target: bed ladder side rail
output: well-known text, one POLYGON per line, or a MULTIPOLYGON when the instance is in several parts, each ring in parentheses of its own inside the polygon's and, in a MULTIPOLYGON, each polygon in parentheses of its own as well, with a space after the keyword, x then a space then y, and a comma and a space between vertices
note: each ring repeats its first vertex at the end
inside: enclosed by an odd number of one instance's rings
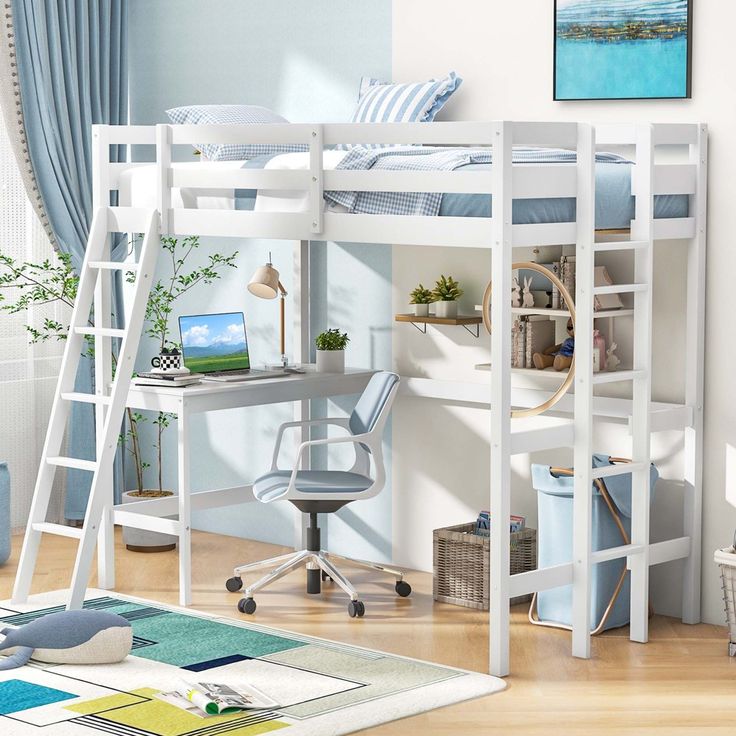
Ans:
MULTIPOLYGON (((119 332, 122 339, 111 391, 107 379, 110 369, 111 312, 106 310, 116 269, 98 268, 97 263, 105 260, 110 234, 108 207, 103 206, 96 209, 93 217, 76 299, 54 398, 12 596, 13 603, 25 603, 29 595, 42 533, 75 538, 79 540, 67 607, 78 608, 82 606, 91 568, 93 556, 105 510, 112 506, 112 469, 145 314, 145 309, 153 277, 160 244, 158 210, 149 210, 145 222, 140 222, 140 230, 145 232, 134 284, 131 311, 127 326, 119 332), (92 480, 82 529, 73 530, 65 525, 46 523, 56 467, 75 467, 92 473, 92 480), (98 419, 95 460, 84 460, 61 455, 71 404, 74 400, 95 405, 98 419), (85 335, 93 335, 96 367, 103 374, 96 376, 95 393, 81 396, 73 391, 76 374, 85 346, 85 335), (92 305, 94 324, 90 324, 92 305), (101 355, 106 348, 109 355, 101 355)), ((101 566, 107 575, 106 584, 110 584, 112 524, 100 536, 101 566)), ((126 270, 126 264, 120 263, 120 270, 126 270)))
POLYGON ((653 246, 654 230, 654 129, 652 125, 636 125, 636 165, 632 174, 636 201, 631 239, 648 243, 646 248, 637 249, 634 253, 634 279, 637 284, 646 284, 648 288, 634 292, 633 353, 632 419, 632 459, 639 469, 632 472, 631 544, 642 547, 641 553, 630 558, 631 580, 630 621, 630 640, 644 643, 648 642, 649 594, 650 471, 651 447, 650 406, 651 402, 653 246))

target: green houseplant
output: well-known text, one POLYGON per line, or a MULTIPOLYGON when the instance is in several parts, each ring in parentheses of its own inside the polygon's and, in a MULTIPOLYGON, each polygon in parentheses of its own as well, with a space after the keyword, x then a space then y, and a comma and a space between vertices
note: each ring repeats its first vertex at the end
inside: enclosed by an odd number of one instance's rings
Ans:
POLYGON ((452 276, 442 275, 436 282, 432 293, 435 303, 435 313, 437 317, 444 318, 452 318, 457 316, 457 301, 464 293, 459 284, 452 276))
POLYGON ((345 367, 344 351, 350 339, 347 334, 335 328, 331 328, 321 333, 315 338, 316 354, 316 367, 318 372, 333 373, 344 373, 345 367))
MULTIPOLYGON (((75 301, 80 278, 72 268, 70 256, 60 253, 40 263, 16 261, 0 252, 0 310, 12 314, 24 311, 31 307, 58 303, 71 309, 75 301)), ((199 284, 209 284, 220 277, 225 267, 236 267, 237 252, 229 256, 210 254, 205 265, 186 270, 187 261, 199 245, 198 237, 189 237, 180 241, 173 238, 162 239, 162 249, 168 254, 171 266, 171 275, 156 282, 151 292, 147 305, 145 334, 155 340, 158 348, 177 345, 170 340, 169 321, 176 300, 199 284)), ((174 415, 161 413, 153 419, 156 437, 151 446, 156 452, 158 489, 148 490, 144 488, 144 471, 152 465, 146 458, 140 434, 142 426, 147 420, 145 414, 127 408, 125 425, 119 439, 121 445, 131 458, 135 477, 134 493, 146 496, 172 494, 163 489, 162 475, 163 459, 163 434, 174 415)), ((68 325, 46 317, 40 326, 26 326, 31 343, 67 339, 68 325)), ((117 353, 113 345, 112 362, 113 372, 116 368, 117 353)), ((89 342, 86 353, 93 358, 93 345, 89 342)), ((134 278, 134 273, 127 273, 128 281, 134 278)))
POLYGON ((414 314, 417 316, 427 316, 429 313, 429 304, 435 301, 432 290, 425 288, 420 282, 419 285, 410 292, 410 303, 414 308, 414 314))

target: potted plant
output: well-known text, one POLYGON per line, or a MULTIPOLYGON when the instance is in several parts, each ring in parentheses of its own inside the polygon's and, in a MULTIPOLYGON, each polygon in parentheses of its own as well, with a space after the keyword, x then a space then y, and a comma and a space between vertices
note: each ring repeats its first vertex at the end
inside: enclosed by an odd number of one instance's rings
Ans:
MULTIPOLYGON (((73 269, 70 255, 59 253, 54 261, 46 260, 41 263, 18 262, 0 252, 0 310, 13 314, 26 310, 30 307, 53 303, 63 304, 70 308, 74 306, 80 278, 73 269), (10 290, 10 296, 5 296, 3 289, 10 290)), ((180 241, 173 238, 162 238, 162 250, 170 255, 171 276, 157 282, 150 293, 146 311, 147 326, 144 333, 157 341, 158 353, 165 347, 177 347, 169 338, 169 322, 175 300, 199 284, 209 284, 220 278, 222 269, 236 266, 237 252, 227 256, 210 254, 206 265, 186 271, 185 267, 188 259, 199 245, 198 237, 187 237, 180 241)), ((152 443, 157 455, 158 489, 145 489, 144 471, 152 465, 145 460, 140 434, 142 426, 148 419, 145 415, 128 408, 126 412, 126 423, 119 438, 120 444, 131 456, 135 473, 135 488, 123 494, 123 502, 173 495, 173 491, 163 489, 162 472, 163 465, 162 448, 163 433, 176 415, 161 413, 152 421, 156 429, 156 440, 152 443)), ((150 551, 162 551, 173 548, 176 538, 154 532, 124 528, 124 538, 129 548, 150 551)), ((40 327, 26 326, 31 343, 67 339, 68 325, 46 318, 40 327)), ((117 354, 114 345, 111 360, 114 373, 117 367, 117 354)), ((93 358, 93 343, 87 343, 86 354, 93 358)), ((126 278, 131 282, 136 274, 129 272, 126 278)))
POLYGON ((415 316, 428 316, 429 312, 429 304, 434 301, 432 290, 426 288, 420 283, 416 288, 411 291, 410 296, 410 303, 414 308, 414 312, 415 316))
POLYGON ((340 330, 333 328, 320 333, 315 339, 316 351, 316 368, 318 372, 333 373, 344 373, 345 367, 345 349, 350 339, 346 333, 340 332, 340 330))
POLYGON ((435 305, 435 313, 438 318, 452 318, 457 316, 457 301, 464 293, 459 284, 453 277, 441 275, 441 277, 437 280, 432 294, 435 305))

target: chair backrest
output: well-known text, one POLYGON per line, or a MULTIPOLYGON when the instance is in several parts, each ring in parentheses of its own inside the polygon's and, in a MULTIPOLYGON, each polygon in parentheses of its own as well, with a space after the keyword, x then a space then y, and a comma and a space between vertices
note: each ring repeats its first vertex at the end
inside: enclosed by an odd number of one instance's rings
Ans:
POLYGON ((349 426, 352 434, 362 434, 371 432, 380 418, 393 389, 400 380, 398 375, 392 372, 382 371, 373 375, 357 403, 349 419, 349 426))

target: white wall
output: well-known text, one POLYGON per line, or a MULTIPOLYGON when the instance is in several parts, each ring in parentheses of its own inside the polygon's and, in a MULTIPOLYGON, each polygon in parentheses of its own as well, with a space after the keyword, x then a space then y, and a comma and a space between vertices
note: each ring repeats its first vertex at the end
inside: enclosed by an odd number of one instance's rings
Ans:
MULTIPOLYGON (((736 255, 731 248, 729 213, 736 148, 728 141, 736 122, 736 99, 732 93, 733 43, 729 30, 736 22, 736 5, 729 3, 696 3, 694 20, 693 99, 681 101, 636 101, 556 102, 552 101, 553 3, 548 0, 513 2, 466 0, 393 0, 393 80, 421 79, 455 69, 465 83, 437 119, 470 120, 705 121, 710 127, 709 229, 706 355, 718 356, 706 361, 703 613, 705 620, 721 623, 723 614, 716 568, 711 561, 713 549, 731 542, 736 514, 724 501, 727 447, 736 444, 736 395, 731 386, 731 367, 736 353, 727 298, 736 270, 736 255)), ((417 400, 403 400, 394 412, 394 555, 398 561, 426 568, 430 566, 431 528, 472 518, 478 508, 487 506, 488 451, 485 436, 489 419, 484 412, 417 400)), ((655 399, 682 400, 682 380, 677 368, 683 357, 682 301, 683 245, 662 243, 655 252, 659 280, 655 292, 655 399)), ((482 344, 457 327, 430 331, 427 336, 416 335, 410 326, 397 326, 394 341, 395 364, 404 374, 480 380, 470 367, 485 351, 482 344)), ((463 305, 472 310, 491 270, 489 255, 451 249, 393 249, 394 307, 406 312, 406 293, 418 281, 430 282, 438 273, 452 272, 468 289, 463 305)), ((653 515, 653 538, 678 530, 681 520, 679 483, 661 483, 653 515)), ((654 601, 659 611, 674 613, 678 610, 680 562, 653 571, 654 601)), ((656 436, 653 453, 666 479, 681 476, 680 436, 656 436)), ((518 458, 514 465, 514 509, 535 518, 535 499, 528 487, 528 458, 518 458)), ((612 452, 628 452, 625 442, 605 432, 598 446, 612 452)), ((736 466, 730 469, 731 484, 736 476, 736 466)))

